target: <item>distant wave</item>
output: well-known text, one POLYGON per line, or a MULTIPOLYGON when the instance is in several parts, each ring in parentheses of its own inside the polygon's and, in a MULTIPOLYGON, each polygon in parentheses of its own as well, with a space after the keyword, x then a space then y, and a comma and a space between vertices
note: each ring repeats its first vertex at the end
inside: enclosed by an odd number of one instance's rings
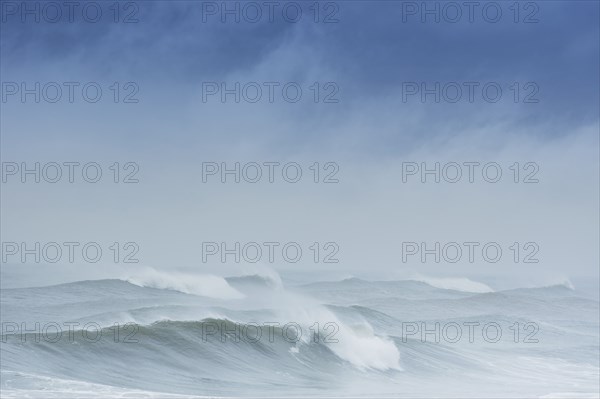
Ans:
POLYGON ((229 285, 225 278, 212 275, 203 275, 189 274, 177 272, 160 272, 152 268, 147 268, 138 272, 134 275, 127 277, 125 280, 139 286, 174 290, 186 293, 215 298, 230 299, 237 299, 242 298, 245 296, 229 285))
POLYGON ((281 289, 283 285, 280 279, 274 278, 270 276, 266 276, 255 274, 253 275, 238 276, 230 277, 226 277, 225 279, 231 286, 242 290, 250 288, 258 288, 281 289))

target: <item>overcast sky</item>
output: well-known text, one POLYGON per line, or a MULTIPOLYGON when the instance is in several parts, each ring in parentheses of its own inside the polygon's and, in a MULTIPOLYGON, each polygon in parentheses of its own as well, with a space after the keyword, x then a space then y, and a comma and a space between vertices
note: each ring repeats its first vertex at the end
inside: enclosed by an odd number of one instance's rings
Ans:
MULTIPOLYGON (((318 277, 358 275, 391 278, 415 274, 483 279, 490 284, 549 284, 568 279, 584 287, 598 282, 598 253, 599 5, 591 1, 521 3, 516 11, 509 2, 497 2, 483 14, 483 3, 473 10, 472 23, 464 6, 458 23, 447 21, 455 15, 441 3, 426 3, 441 10, 439 24, 431 14, 421 15, 420 2, 360 1, 320 3, 318 15, 312 2, 301 2, 302 15, 297 23, 280 13, 286 3, 279 3, 270 22, 265 7, 258 23, 248 21, 254 14, 241 14, 239 24, 231 14, 222 22, 221 3, 147 1, 120 11, 117 24, 109 4, 102 2, 102 17, 96 24, 85 20, 76 10, 73 23, 63 16, 58 22, 23 20, 19 11, 3 9, 1 31, 2 129, 1 154, 3 163, 98 162, 105 177, 99 182, 21 183, 17 174, 2 184, 2 242, 36 242, 58 241, 137 242, 141 264, 159 269, 181 267, 226 274, 241 265, 202 261, 202 242, 300 242, 305 252, 301 262, 257 262, 285 273, 306 271, 318 277), (501 261, 420 262, 402 260, 402 242, 473 242, 498 242, 504 251, 501 261), (218 175, 202 180, 202 163, 298 162, 304 175, 295 185, 277 177, 275 183, 221 183, 218 175), (402 177, 407 162, 428 163, 496 162, 504 173, 499 183, 489 183, 476 172, 474 181, 421 183, 419 174, 402 177), (206 91, 224 84, 231 89, 238 81, 242 87, 252 81, 263 89, 261 99, 254 103, 246 101, 256 86, 249 86, 238 104, 229 96, 206 91), (138 184, 113 184, 111 166, 114 162, 139 164, 138 184), (313 263, 310 247, 313 242, 337 244, 339 263, 313 263), (37 104, 32 94, 21 99, 22 82, 29 88, 55 82, 64 89, 57 103, 45 101, 54 94, 50 85, 37 104), (513 262, 514 242, 539 245, 535 263, 513 262), (83 100, 81 88, 92 81, 102 88, 102 97, 96 104, 83 100), (298 102, 286 101, 281 88, 290 83, 303 90, 298 102), (313 183, 315 162, 319 162, 320 182, 333 170, 338 183, 313 183), (431 93, 421 98, 421 88, 434 88, 440 83, 439 103, 431 93), (72 103, 68 101, 64 82, 77 82, 72 103), (273 102, 268 101, 267 82, 274 82, 273 102), (536 184, 522 182, 535 169, 536 184), (517 184, 511 168, 517 161, 520 172, 517 184), (114 103, 114 82, 118 82, 119 102, 114 103), (502 13, 497 22, 492 21, 497 7, 502 13), (501 98, 493 97, 496 86, 501 88, 501 98), (464 91, 455 103, 457 85, 464 91), (128 15, 138 23, 122 23, 128 15)), ((81 264, 82 270, 119 269, 105 258, 97 264, 81 264)), ((529 252, 521 247, 520 259, 529 252)))

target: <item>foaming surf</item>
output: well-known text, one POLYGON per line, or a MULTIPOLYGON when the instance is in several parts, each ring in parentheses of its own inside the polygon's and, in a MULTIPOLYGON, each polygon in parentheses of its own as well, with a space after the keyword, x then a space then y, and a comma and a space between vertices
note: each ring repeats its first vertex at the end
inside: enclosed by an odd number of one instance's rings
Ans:
POLYGON ((148 287, 162 289, 167 289, 179 291, 184 293, 223 299, 238 299, 245 296, 229 285, 225 278, 213 275, 199 275, 176 272, 171 272, 167 273, 158 271, 152 268, 147 268, 137 272, 136 274, 126 277, 125 280, 133 284, 143 287, 148 287))
POLYGON ((120 279, 90 280, 36 288, 2 289, 2 397, 117 397, 310 396, 477 397, 482 390, 503 397, 552 397, 566 391, 574 397, 584 397, 598 391, 598 301, 581 297, 567 285, 494 291, 468 279, 430 280, 370 281, 356 278, 288 286, 274 273, 257 273, 227 277, 159 272, 150 268, 120 279), (494 343, 482 335, 482 327, 495 322, 504 332, 494 343), (58 337, 52 334, 55 326, 75 326, 58 337), (444 326, 462 327, 462 336, 458 339, 444 326), (35 331, 35 322, 49 334, 44 336, 35 331), (19 333, 21 322, 34 331, 19 333), (515 343, 514 327, 520 332, 515 343))

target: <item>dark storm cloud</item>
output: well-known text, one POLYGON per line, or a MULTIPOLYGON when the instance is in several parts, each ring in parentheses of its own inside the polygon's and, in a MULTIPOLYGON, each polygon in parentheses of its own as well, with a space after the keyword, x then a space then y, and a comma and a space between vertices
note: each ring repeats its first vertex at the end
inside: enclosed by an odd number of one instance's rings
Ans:
MULTIPOLYGON (((364 102, 386 102, 400 98, 404 82, 426 82, 429 86, 451 82, 498 82, 505 88, 505 98, 514 94, 506 89, 515 81, 522 85, 532 82, 539 88, 539 103, 499 110, 477 99, 475 104, 416 104, 430 117, 418 135, 427 134, 449 119, 463 120, 465 114, 472 115, 483 109, 497 113, 496 118, 522 125, 551 124, 556 129, 551 134, 567 133, 564 126, 595 123, 598 118, 599 54, 598 3, 590 1, 569 2, 545 1, 520 3, 517 24, 511 2, 490 2, 500 6, 503 16, 495 23, 483 17, 482 9, 488 2, 479 2, 470 21, 463 5, 459 22, 453 23, 442 13, 439 18, 410 9, 416 5, 443 9, 448 2, 339 1, 334 23, 314 23, 309 7, 313 2, 302 2, 305 15, 299 23, 291 23, 277 14, 272 23, 264 16, 259 23, 251 23, 243 19, 237 24, 230 15, 223 24, 219 15, 203 15, 203 2, 185 1, 172 2, 140 1, 135 23, 113 23, 110 12, 99 22, 23 23, 13 16, 2 24, 2 62, 4 79, 24 69, 34 73, 52 67, 85 73, 93 77, 119 73, 151 81, 154 86, 168 85, 196 91, 201 81, 226 79, 230 76, 254 78, 252 70, 261 67, 264 75, 274 80, 304 78, 302 71, 314 68, 322 72, 323 80, 335 80, 340 86, 344 106, 362 107, 364 102), (533 23, 522 23, 530 15, 533 23), (296 54, 288 59, 281 54, 296 54), (535 9, 525 8, 534 3, 535 9)), ((348 108, 338 108, 333 112, 348 112, 348 108)))
POLYGON ((116 69, 133 69, 142 74, 154 75, 161 74, 163 78, 188 79, 204 72, 225 74, 234 70, 251 66, 279 45, 286 37, 286 31, 291 28, 291 24, 280 22, 261 24, 224 24, 215 19, 207 19, 203 22, 202 2, 147 2, 135 2, 139 8, 134 15, 138 22, 126 23, 114 23, 109 3, 102 3, 103 17, 96 23, 91 23, 78 16, 70 23, 65 17, 56 23, 33 22, 32 16, 23 24, 19 14, 8 16, 2 26, 2 49, 5 69, 18 68, 40 62, 55 63, 76 62, 81 69, 103 70, 109 64, 116 69))

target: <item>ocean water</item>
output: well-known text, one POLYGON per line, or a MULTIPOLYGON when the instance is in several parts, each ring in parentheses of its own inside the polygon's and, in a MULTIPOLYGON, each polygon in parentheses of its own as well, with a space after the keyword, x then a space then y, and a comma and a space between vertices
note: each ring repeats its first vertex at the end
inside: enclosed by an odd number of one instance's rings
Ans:
POLYGON ((277 276, 216 277, 149 274, 126 280, 110 279, 78 281, 61 285, 2 289, 1 398, 72 398, 91 397, 114 398, 255 397, 491 397, 502 398, 545 397, 599 397, 599 302, 594 298, 586 297, 567 285, 517 289, 495 292, 475 285, 462 290, 441 288, 419 281, 369 281, 353 278, 338 281, 303 283, 284 282, 277 276))

